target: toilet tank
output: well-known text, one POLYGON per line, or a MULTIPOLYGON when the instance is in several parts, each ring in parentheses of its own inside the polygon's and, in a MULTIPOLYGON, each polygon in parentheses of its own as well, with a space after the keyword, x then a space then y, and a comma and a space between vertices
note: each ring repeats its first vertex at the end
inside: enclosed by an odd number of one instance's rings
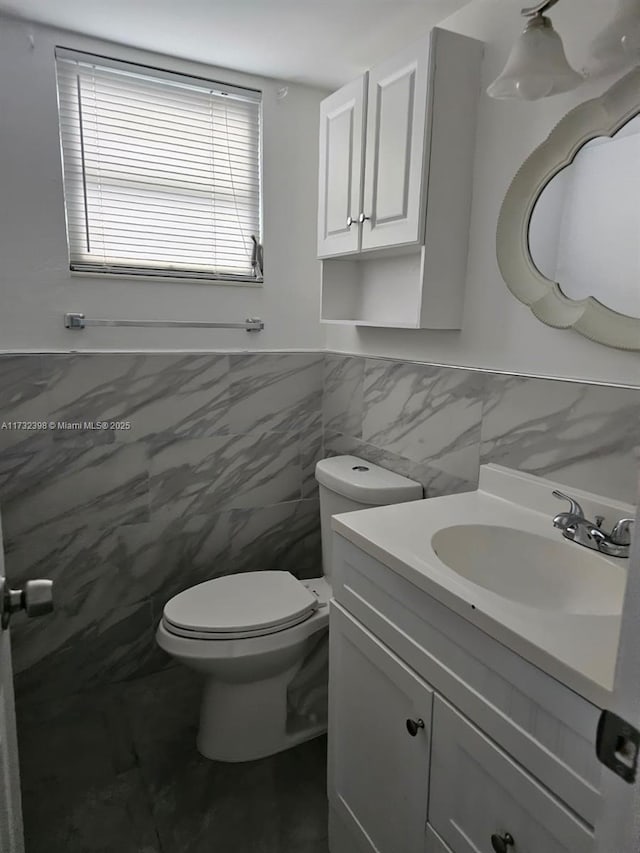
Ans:
POLYGON ((322 545, 323 574, 331 580, 332 562, 332 543, 331 516, 345 512, 421 499, 423 495, 423 489, 421 484, 354 456, 345 455, 328 458, 320 461, 316 464, 316 479, 319 485, 322 545))

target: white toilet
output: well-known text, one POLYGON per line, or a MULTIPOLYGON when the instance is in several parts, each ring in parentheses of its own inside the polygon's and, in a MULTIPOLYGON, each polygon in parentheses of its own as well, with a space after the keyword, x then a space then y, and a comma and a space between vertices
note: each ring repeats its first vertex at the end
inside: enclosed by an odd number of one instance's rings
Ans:
POLYGON ((316 478, 319 483, 323 565, 323 577, 300 581, 286 571, 259 571, 219 577, 185 590, 166 603, 156 636, 159 646, 181 663, 205 675, 197 747, 205 757, 234 763, 268 756, 323 733, 326 728, 326 720, 311 720, 308 726, 287 730, 287 690, 309 650, 328 631, 331 569, 331 516, 338 513, 422 498, 422 485, 350 455, 321 460, 316 467, 316 478))

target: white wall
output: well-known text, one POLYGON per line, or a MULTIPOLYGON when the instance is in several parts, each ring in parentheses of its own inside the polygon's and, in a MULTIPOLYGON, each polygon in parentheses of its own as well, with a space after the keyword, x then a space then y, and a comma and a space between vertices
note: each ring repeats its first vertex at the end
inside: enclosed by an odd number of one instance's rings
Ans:
MULTIPOLYGON (((334 350, 577 379, 640 385, 640 355, 613 350, 586 340, 573 331, 551 329, 540 322, 508 292, 497 266, 495 250, 496 223, 503 197, 517 169, 566 112, 580 102, 603 92, 613 79, 594 79, 575 92, 534 103, 492 101, 483 91, 502 69, 510 47, 523 25, 519 13, 520 4, 513 0, 477 0, 443 22, 446 28, 482 39, 486 43, 475 162, 474 189, 463 331, 412 331, 325 326, 325 346, 334 350)), ((563 38, 569 59, 582 69, 588 55, 588 43, 612 13, 612 4, 603 0, 566 0, 549 13, 563 38)))
MULTIPOLYGON (((276 96, 280 83, 147 53, 0 17, 0 351, 91 349, 302 349, 322 346, 341 351, 640 386, 640 357, 636 354, 620 352, 592 343, 573 332, 546 328, 506 290, 495 261, 495 227, 504 192, 520 164, 572 105, 604 90, 612 80, 594 80, 577 92, 531 104, 492 101, 483 94, 480 106, 464 326, 461 333, 319 327, 319 265, 315 259, 318 106, 324 92, 289 83, 289 96, 280 102, 276 96), (265 224, 266 280, 263 289, 69 275, 67 260, 53 57, 55 44, 97 52, 262 88, 264 93, 265 139, 265 224), (94 329, 72 334, 61 326, 64 311, 83 311, 89 316, 134 316, 146 318, 236 320, 257 314, 266 322, 265 332, 250 335, 241 331, 94 329)), ((483 88, 498 74, 522 23, 514 0, 476 0, 443 23, 449 28, 483 39, 487 45, 482 84, 483 88)), ((572 60, 580 68, 590 39, 611 13, 604 0, 566 0, 551 12, 572 60)))
POLYGON ((280 101, 276 95, 283 83, 147 53, 0 16, 0 350, 137 349, 291 349, 318 348, 321 344, 319 317, 319 263, 315 261, 319 103, 326 92, 288 83, 288 96, 280 101), (265 281, 263 288, 132 280, 124 278, 71 276, 68 267, 58 129, 54 59, 56 44, 263 89, 264 128, 264 207, 265 281), (65 330, 61 319, 64 311, 82 311, 88 316, 235 321, 259 315, 266 324, 265 332, 140 329, 90 329, 76 333, 65 330))

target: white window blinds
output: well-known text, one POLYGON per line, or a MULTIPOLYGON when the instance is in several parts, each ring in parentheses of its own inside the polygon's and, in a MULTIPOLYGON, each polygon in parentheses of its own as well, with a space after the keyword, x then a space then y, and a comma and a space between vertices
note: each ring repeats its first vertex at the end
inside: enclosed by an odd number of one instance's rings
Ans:
POLYGON ((71 270, 83 271, 249 281, 260 280, 261 177, 261 93, 151 69, 57 48, 56 61, 66 209, 71 270))

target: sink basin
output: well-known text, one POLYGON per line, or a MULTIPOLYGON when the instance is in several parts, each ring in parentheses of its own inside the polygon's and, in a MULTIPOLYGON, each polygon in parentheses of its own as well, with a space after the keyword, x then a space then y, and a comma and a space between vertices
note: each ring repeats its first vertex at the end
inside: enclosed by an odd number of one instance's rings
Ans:
POLYGON ((595 552, 561 539, 557 541, 532 533, 504 526, 479 525, 458 525, 442 528, 433 535, 431 545, 440 561, 461 576, 475 584, 507 599, 533 608, 577 614, 617 614, 621 612, 626 580, 626 571, 595 552))

